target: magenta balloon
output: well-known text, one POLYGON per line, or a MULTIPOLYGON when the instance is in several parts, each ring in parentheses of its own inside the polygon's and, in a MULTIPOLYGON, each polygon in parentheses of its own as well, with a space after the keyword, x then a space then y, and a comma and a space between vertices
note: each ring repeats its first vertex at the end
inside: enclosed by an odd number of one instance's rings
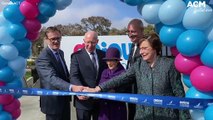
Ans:
POLYGON ((194 87, 199 90, 203 92, 213 92, 213 68, 210 68, 206 66, 200 66, 196 68, 191 72, 190 77, 191 82, 194 87))
POLYGON ((19 108, 20 109, 16 109, 16 110, 11 113, 13 114, 11 114, 13 119, 17 119, 21 114, 21 109, 19 108))
POLYGON ((27 32, 31 33, 36 32, 38 32, 41 28, 41 24, 39 20, 35 19, 25 19, 23 22, 23 24, 27 30, 27 32))
POLYGON ((3 106, 3 109, 8 112, 11 113, 17 109, 21 108, 20 107, 20 103, 18 99, 14 99, 10 104, 3 106))
POLYGON ((199 66, 203 65, 201 61, 199 56, 189 57, 181 55, 183 54, 178 54, 175 59, 175 66, 178 71, 184 74, 189 75, 193 70, 194 69, 199 66))
POLYGON ((177 56, 179 53, 179 52, 176 47, 171 47, 170 50, 173 56, 177 56))
POLYGON ((40 2, 40 0, 24 0, 31 3, 36 4, 40 2))
POLYGON ((14 98, 12 95, 11 95, 4 94, 0 95, 0 104, 5 105, 6 105, 12 102, 14 98))
POLYGON ((39 36, 39 32, 34 32, 32 33, 27 33, 27 36, 26 37, 32 42, 36 41, 37 40, 39 36))
POLYGON ((39 12, 38 7, 35 5, 29 2, 25 1, 23 1, 20 5, 20 10, 23 15, 27 18, 29 19, 36 18, 38 16, 39 12))
MULTIPOLYGON (((0 82, 0 86, 5 86, 5 83, 4 82, 0 82)), ((0 79, 0 81, 1 81, 1 80, 0 79)))

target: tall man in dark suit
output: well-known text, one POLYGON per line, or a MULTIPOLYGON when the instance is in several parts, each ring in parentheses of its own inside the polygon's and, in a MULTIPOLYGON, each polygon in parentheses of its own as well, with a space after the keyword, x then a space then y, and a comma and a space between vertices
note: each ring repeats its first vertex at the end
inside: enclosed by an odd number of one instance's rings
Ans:
MULTIPOLYGON (((71 85, 69 81, 69 73, 66 66, 64 58, 64 52, 60 49, 61 33, 57 28, 53 27, 48 27, 45 33, 45 39, 48 44, 48 45, 45 49, 44 48, 36 61, 36 67, 40 80, 40 82, 41 88, 53 90, 57 90, 72 91, 78 92, 83 90, 82 86, 71 85)), ((46 120, 70 120, 70 103, 71 97, 69 96, 41 96, 40 99, 40 104, 41 110, 45 115, 46 113, 46 120)))
MULTIPOLYGON (((105 56, 105 52, 104 52, 95 48, 98 42, 98 37, 97 33, 93 31, 90 31, 85 34, 84 41, 85 47, 79 51, 76 52, 71 55, 71 60, 70 73, 71 83, 75 85, 78 85, 90 87, 94 88, 99 82, 102 71, 107 67, 106 63, 102 60, 105 56)), ((94 119, 92 120, 96 120, 98 119, 98 115, 97 100, 93 98, 89 98, 84 96, 78 96, 74 98, 74 106, 76 107, 77 117, 78 120, 91 120, 92 117, 94 119)))
MULTIPOLYGON (((128 30, 127 33, 132 43, 133 43, 131 49, 129 57, 127 63, 127 69, 130 68, 133 63, 139 58, 140 58, 139 48, 138 45, 140 40, 142 39, 144 32, 143 22, 139 19, 134 19, 130 21, 127 27, 128 30)), ((135 104, 129 103, 128 106, 128 120, 134 120, 135 110, 135 104)), ((136 84, 134 84, 131 86, 129 91, 133 93, 137 93, 136 88, 136 84)))

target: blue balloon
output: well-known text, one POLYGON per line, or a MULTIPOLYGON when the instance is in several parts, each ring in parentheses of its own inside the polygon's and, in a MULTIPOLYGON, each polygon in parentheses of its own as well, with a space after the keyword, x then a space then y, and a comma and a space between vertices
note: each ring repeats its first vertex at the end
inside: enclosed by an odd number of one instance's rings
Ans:
POLYGON ((0 56, 0 69, 6 66, 7 64, 7 60, 3 58, 0 56))
POLYGON ((56 9, 59 10, 63 10, 64 9, 72 3, 72 0, 57 0, 55 1, 56 5, 56 9))
POLYGON ((210 41, 203 51, 201 55, 201 60, 203 64, 209 67, 213 68, 213 56, 212 58, 213 54, 213 40, 211 43, 210 41))
POLYGON ((39 14, 37 17, 37 18, 40 22, 44 24, 44 23, 48 22, 49 18, 49 17, 39 14))
POLYGON ((27 50, 26 50, 19 52, 19 56, 21 56, 27 59, 28 58, 31 56, 32 52, 32 51, 33 50, 29 49, 27 50))
MULTIPOLYGON (((12 81, 6 84, 6 87, 15 88, 22 88, 23 86, 22 82, 24 80, 20 78, 24 78, 22 77, 14 77, 12 81)), ((14 96, 16 99, 21 97, 23 95, 15 94, 14 96)))
POLYGON ((0 107, 0 112, 2 112, 3 108, 1 104, 0 107))
POLYGON ((14 45, 10 44, 4 44, 6 45, 1 45, 0 48, 0 56, 7 60, 11 60, 15 59, 18 55, 18 51, 14 45))
POLYGON ((188 98, 192 98, 205 99, 213 99, 213 93, 202 92, 198 91, 195 87, 191 87, 191 89, 190 87, 186 93, 186 97, 188 98))
POLYGON ((205 120, 212 120, 213 118, 213 105, 209 106, 205 109, 204 116, 205 120))
POLYGON ((0 111, 0 120, 12 120, 12 118, 11 114, 7 113, 9 112, 2 111, 1 113, 0 111))
POLYGON ((167 26, 166 25, 162 27, 159 34, 161 42, 165 45, 171 47, 172 47, 176 46, 176 42, 181 33, 183 33, 185 30, 185 28, 180 24, 177 25, 167 26))
POLYGON ((6 19, 14 23, 19 23, 24 20, 24 17, 20 11, 19 8, 20 5, 16 4, 11 4, 7 6, 6 6, 3 11, 3 13, 6 19))
POLYGON ((10 24, 9 27, 8 31, 11 36, 15 39, 22 39, 26 37, 27 31, 23 25, 21 24, 10 24))
POLYGON ((23 78, 26 72, 26 70, 24 69, 22 69, 18 71, 14 71, 14 74, 12 74, 16 77, 22 77, 23 78))
POLYGON ((208 27, 210 28, 206 30, 207 37, 209 41, 213 41, 213 23, 211 27, 208 27))
POLYGON ((11 81, 13 76, 13 72, 11 68, 7 67, 3 67, 5 68, 0 69, 0 81, 5 82, 6 82, 6 83, 11 81))
POLYGON ((172 25, 180 23, 182 21, 186 8, 186 4, 181 0, 168 0, 164 2, 161 6, 159 10, 159 17, 161 22, 167 25, 172 25))
POLYGON ((125 3, 132 6, 135 6, 143 3, 143 0, 124 0, 125 3))
POLYGON ((159 33, 161 29, 164 25, 165 24, 159 23, 157 24, 155 24, 155 32, 159 34, 159 33))
POLYGON ((152 24, 156 24, 160 22, 159 15, 158 17, 159 10, 163 2, 164 1, 153 1, 155 2, 150 2, 144 5, 141 12, 142 18, 148 23, 152 24))
POLYGON ((39 10, 41 15, 45 16, 50 17, 54 16, 56 12, 56 7, 54 3, 50 2, 40 2, 38 6, 39 10))
POLYGON ((183 82, 188 88, 192 87, 191 81, 190 80, 190 76, 188 75, 183 75, 183 82))
POLYGON ((190 7, 187 9, 183 18, 183 24, 185 28, 190 29, 204 30, 208 28, 209 28, 213 21, 212 19, 213 17, 213 11, 212 13, 213 9, 208 5, 205 6, 207 7, 190 7))
POLYGON ((186 56, 195 56, 201 54, 201 53, 206 46, 208 42, 207 38, 206 40, 206 36, 202 31, 196 30, 188 30, 184 32, 179 36, 179 37, 177 41, 176 48, 177 46, 178 51, 182 54, 186 56))
POLYGON ((20 53, 21 51, 31 49, 32 44, 29 39, 25 38, 20 40, 15 40, 12 44, 17 48, 20 53))

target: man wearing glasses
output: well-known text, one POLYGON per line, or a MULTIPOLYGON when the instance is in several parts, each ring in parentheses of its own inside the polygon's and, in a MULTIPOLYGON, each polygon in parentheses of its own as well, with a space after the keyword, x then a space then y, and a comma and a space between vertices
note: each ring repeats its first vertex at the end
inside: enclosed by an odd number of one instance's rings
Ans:
MULTIPOLYGON (((64 53, 61 49, 60 51, 61 34, 60 30, 59 30, 55 27, 50 27, 46 29, 45 35, 45 39, 48 45, 47 47, 43 49, 36 61, 36 67, 40 80, 40 87, 44 89, 55 90, 71 91, 78 92, 82 91, 85 88, 82 86, 71 85, 69 79, 69 74, 64 58, 64 53)), ((40 106, 41 110, 45 115, 46 113, 46 120, 70 120, 70 103, 71 97, 69 96, 41 96, 40 99, 40 106)))
MULTIPOLYGON (((100 77, 102 72, 107 66, 103 59, 105 56, 105 52, 102 51, 98 49, 96 49, 96 46, 98 42, 98 37, 97 33, 93 31, 90 31, 85 34, 84 38, 84 42, 85 46, 84 48, 72 54, 71 57, 70 73, 71 83, 75 85, 85 86, 93 88, 97 86, 100 80, 100 77)), ((77 116, 77 120, 92 120, 90 119, 97 120, 98 118, 98 114, 99 110, 97 106, 99 106, 97 100, 93 98, 89 98, 84 96, 75 96, 74 101, 74 105, 76 108, 77 116)))

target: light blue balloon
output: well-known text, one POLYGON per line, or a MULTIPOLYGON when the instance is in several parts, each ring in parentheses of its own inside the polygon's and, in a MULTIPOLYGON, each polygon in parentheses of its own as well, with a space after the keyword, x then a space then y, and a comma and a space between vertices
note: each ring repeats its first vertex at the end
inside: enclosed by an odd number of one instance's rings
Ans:
POLYGON ((7 30, 6 25, 5 27, 3 26, 1 27, 0 28, 0 44, 6 44, 11 43, 15 40, 14 39, 8 32, 8 28, 7 30))
POLYGON ((11 36, 15 39, 22 39, 26 37, 27 31, 23 25, 21 24, 10 24, 9 27, 8 31, 11 36))
POLYGON ((72 0, 55 0, 56 5, 56 9, 59 10, 63 10, 64 9, 72 3, 72 0))
POLYGON ((209 41, 213 41, 213 23, 211 27, 209 27, 209 28, 206 32, 207 37, 209 41))
POLYGON ((18 56, 17 58, 8 62, 8 66, 14 71, 18 71, 22 69, 25 69, 26 67, 26 59, 22 57, 18 56))
POLYGON ((3 13, 6 19, 14 23, 19 23, 24 20, 24 17, 22 13, 20 12, 19 7, 21 5, 17 4, 9 4, 11 5, 7 5, 3 10, 3 13))
POLYGON ((21 69, 18 71, 14 71, 14 72, 13 76, 18 77, 22 77, 23 78, 26 72, 26 70, 25 69, 21 69))
POLYGON ((0 48, 0 56, 5 59, 8 60, 12 60, 16 58, 17 56, 18 58, 18 51, 14 45, 10 44, 3 44, 5 45, 1 45, 0 48))
POLYGON ((212 120, 213 118, 213 105, 209 106, 205 109, 204 116, 205 120, 212 120))
POLYGON ((12 120, 12 118, 11 114, 7 113, 9 112, 2 111, 1 113, 0 111, 0 120, 12 120))
POLYGON ((213 54, 213 41, 209 42, 208 44, 203 51, 201 55, 201 60, 203 64, 209 67, 213 68, 213 56, 212 58, 213 54))
POLYGON ((13 73, 12 69, 8 67, 3 67, 5 68, 0 69, 0 81, 5 82, 6 82, 6 83, 11 81, 13 77, 13 73))
POLYGON ((6 66, 7 64, 7 60, 3 58, 0 56, 0 69, 6 66))
POLYGON ((186 95, 187 98, 191 98, 206 99, 213 99, 213 93, 202 92, 197 90, 196 88, 192 86, 192 87, 187 90, 186 95))
POLYGON ((181 33, 183 33, 185 30, 185 28, 180 24, 177 25, 167 26, 166 25, 161 28, 159 35, 160 35, 160 39, 163 44, 167 46, 172 47, 176 46, 176 42, 181 33))
POLYGON ((190 110, 190 112, 192 120, 205 120, 204 117, 204 111, 202 110, 190 110))
POLYGON ((11 23, 4 17, 3 12, 0 12, 0 27, 2 26, 6 26, 11 23))
POLYGON ((17 48, 20 53, 21 51, 31 49, 32 43, 31 41, 30 43, 30 40, 26 38, 19 40, 14 40, 12 44, 17 48))
POLYGON ((176 43, 177 43, 176 48, 177 46, 178 51, 182 54, 186 56, 195 56, 201 54, 201 53, 206 46, 208 42, 207 38, 206 40, 206 36, 202 31, 196 30, 188 30, 184 32, 179 36, 179 37, 176 43))
POLYGON ((212 24, 213 20, 212 22, 213 14, 213 9, 208 5, 207 4, 205 8, 203 7, 190 7, 187 9, 183 18, 183 24, 185 28, 190 29, 204 30, 208 28, 212 24))
POLYGON ((192 87, 191 81, 190 80, 190 76, 188 75, 183 75, 183 82, 188 88, 192 87))
POLYGON ((153 1, 155 2, 150 2, 144 5, 141 12, 142 18, 148 23, 152 24, 156 24, 160 22, 160 20, 158 14, 160 8, 163 2, 164 1, 153 1))
POLYGON ((186 8, 186 4, 181 0, 168 0, 164 2, 161 6, 159 10, 159 17, 161 22, 167 25, 172 25, 180 23, 182 21, 186 8))
POLYGON ((41 15, 45 16, 50 17, 54 16, 56 12, 56 7, 54 3, 50 2, 40 2, 38 6, 39 10, 41 15))

